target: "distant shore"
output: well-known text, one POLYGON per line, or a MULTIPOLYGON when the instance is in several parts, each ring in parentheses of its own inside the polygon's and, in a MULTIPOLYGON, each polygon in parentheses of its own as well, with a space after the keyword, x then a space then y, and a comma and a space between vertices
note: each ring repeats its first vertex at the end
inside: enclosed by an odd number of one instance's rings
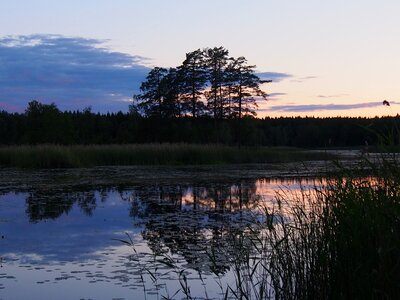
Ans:
POLYGON ((4 146, 0 147, 0 167, 39 168, 71 168, 101 166, 157 165, 204 165, 208 164, 215 165, 261 163, 273 163, 297 161, 322 160, 335 159, 334 155, 324 152, 311 152, 297 148, 275 147, 243 147, 220 145, 176 144, 141 144, 119 145, 75 145, 71 146, 57 145, 38 145, 4 146))

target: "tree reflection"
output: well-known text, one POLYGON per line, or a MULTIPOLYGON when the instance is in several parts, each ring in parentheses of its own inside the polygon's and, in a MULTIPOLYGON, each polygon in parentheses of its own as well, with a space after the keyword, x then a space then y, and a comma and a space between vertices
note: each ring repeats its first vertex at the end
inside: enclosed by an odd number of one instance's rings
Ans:
POLYGON ((216 274, 221 274, 226 272, 237 255, 238 248, 243 249, 243 237, 257 233, 251 229, 256 217, 254 209, 258 205, 259 197, 255 180, 250 180, 231 183, 214 184, 209 186, 199 185, 188 186, 150 187, 135 190, 131 197, 132 204, 130 214, 133 218, 140 218, 145 228, 142 233, 144 238, 155 255, 162 255, 168 253, 182 255, 190 268, 203 272, 212 272, 216 274))
POLYGON ((63 197, 60 194, 49 191, 33 191, 35 192, 30 192, 26 200, 27 207, 26 212, 29 218, 30 222, 36 222, 47 219, 55 219, 59 217, 64 213, 68 213, 71 209, 75 200, 71 198, 63 197))
MULTIPOLYGON (((218 274, 226 272, 240 249, 244 249, 244 237, 256 233, 251 227, 256 217, 255 209, 258 205, 260 198, 257 192, 257 180, 239 180, 232 182, 208 183, 188 185, 172 184, 126 187, 120 186, 112 188, 101 187, 78 190, 48 189, 37 189, 29 193, 26 199, 26 212, 31 222, 36 222, 58 218, 64 214, 69 214, 75 205, 86 215, 90 216, 94 213, 99 203, 107 201, 111 192, 117 193, 122 201, 129 203, 129 216, 143 227, 142 235, 155 255, 169 254, 182 256, 187 266, 200 272, 211 272, 218 274)), ((253 246, 245 245, 250 251, 253 246)))
MULTIPOLYGON (((58 190, 38 189, 29 193, 26 199, 26 213, 30 221, 34 223, 49 219, 56 219, 64 214, 68 214, 71 210, 75 203, 85 215, 90 216, 92 215, 97 206, 97 199, 94 190, 88 191, 70 191, 58 190)), ((102 193, 100 193, 100 199, 106 199, 101 197, 102 193)))

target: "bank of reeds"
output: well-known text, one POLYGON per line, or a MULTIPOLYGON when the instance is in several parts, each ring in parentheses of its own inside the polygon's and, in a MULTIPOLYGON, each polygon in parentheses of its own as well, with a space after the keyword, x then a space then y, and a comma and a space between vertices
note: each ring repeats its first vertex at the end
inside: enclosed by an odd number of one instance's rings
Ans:
POLYGON ((259 224, 263 233, 258 239, 256 257, 234 267, 242 283, 229 288, 235 298, 240 299, 397 299, 400 293, 400 167, 395 160, 384 158, 378 162, 371 163, 368 176, 359 177, 359 171, 354 175, 348 170, 338 177, 330 180, 321 187, 303 191, 300 195, 282 194, 277 198, 278 204, 273 208, 265 208, 266 222, 259 224))
POLYGON ((0 166, 5 167, 38 168, 52 168, 83 167, 113 165, 183 165, 216 164, 259 163, 314 160, 319 159, 328 159, 332 157, 325 153, 310 153, 296 149, 263 147, 240 147, 217 145, 173 144, 140 144, 136 145, 78 145, 72 146, 50 145, 20 146, 0 147, 0 166))

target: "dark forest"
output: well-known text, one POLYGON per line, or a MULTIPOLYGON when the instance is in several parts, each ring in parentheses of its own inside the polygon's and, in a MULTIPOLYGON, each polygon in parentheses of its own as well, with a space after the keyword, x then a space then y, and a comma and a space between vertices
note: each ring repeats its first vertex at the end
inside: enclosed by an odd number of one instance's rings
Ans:
POLYGON ((182 143, 239 145, 258 146, 284 146, 310 148, 333 147, 355 147, 378 144, 382 144, 382 137, 388 137, 393 141, 398 140, 395 136, 399 127, 399 117, 353 118, 318 118, 314 117, 302 118, 267 118, 259 119, 248 116, 240 119, 216 119, 211 116, 170 118, 148 117, 133 113, 112 113, 104 114, 94 113, 88 108, 82 111, 60 111, 55 104, 46 105, 36 101, 31 101, 24 113, 11 113, 4 111, 0 112, 0 145, 41 144, 45 143, 65 145, 82 144, 118 144, 141 143, 182 143))

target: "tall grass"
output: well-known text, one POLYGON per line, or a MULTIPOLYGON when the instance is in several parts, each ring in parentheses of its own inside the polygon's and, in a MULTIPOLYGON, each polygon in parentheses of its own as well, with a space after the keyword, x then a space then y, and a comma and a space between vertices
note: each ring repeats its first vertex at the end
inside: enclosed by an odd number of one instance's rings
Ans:
POLYGON ((376 161, 368 176, 360 177, 357 171, 353 177, 347 170, 346 176, 331 179, 322 187, 304 191, 299 195, 281 194, 278 198, 277 206, 265 208, 266 222, 259 225, 263 232, 258 241, 258 254, 251 264, 249 260, 235 267, 238 277, 248 283, 237 284, 230 290, 235 290, 234 298, 239 299, 397 299, 400 294, 400 168, 396 161, 383 158, 377 165, 376 161))
POLYGON ((218 164, 241 163, 259 163, 293 161, 300 161, 332 158, 325 153, 316 154, 289 148, 245 147, 235 147, 220 145, 169 144, 140 144, 138 145, 100 145, 78 146, 45 145, 27 146, 12 146, 0 148, 0 166, 28 168, 51 168, 82 167, 112 165, 173 165, 196 164, 218 164))
POLYGON ((259 224, 262 234, 258 239, 258 254, 252 265, 248 262, 235 267, 238 273, 247 283, 245 290, 237 289, 238 284, 229 290, 240 290, 234 296, 238 299, 398 299, 400 294, 400 168, 398 155, 387 151, 399 145, 395 136, 399 136, 399 131, 397 127, 386 137, 382 136, 381 149, 384 153, 379 156, 365 154, 357 168, 351 169, 341 166, 337 175, 313 189, 303 190, 301 194, 281 193, 277 198, 277 205, 265 208, 266 221, 259 224))

